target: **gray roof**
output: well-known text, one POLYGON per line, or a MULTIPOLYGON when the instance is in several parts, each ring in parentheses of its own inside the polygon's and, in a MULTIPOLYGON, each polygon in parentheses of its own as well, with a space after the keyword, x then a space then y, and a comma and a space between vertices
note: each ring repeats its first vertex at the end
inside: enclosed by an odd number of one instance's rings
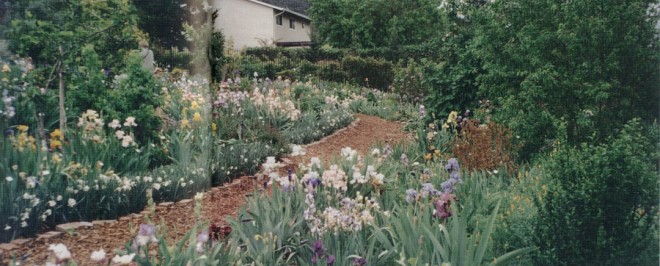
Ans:
MULTIPOLYGON (((311 20, 308 16, 304 14, 291 9, 287 7, 279 6, 272 4, 265 2, 267 1, 255 0, 246 0, 248 1, 272 8, 275 10, 282 11, 280 12, 288 13, 306 20, 311 21, 311 20)), ((278 1, 282 1, 284 0, 280 0, 278 1)))
POLYGON ((259 0, 262 2, 270 4, 276 6, 291 10, 291 11, 299 13, 305 15, 307 15, 307 10, 309 9, 310 5, 308 1, 309 0, 259 0))

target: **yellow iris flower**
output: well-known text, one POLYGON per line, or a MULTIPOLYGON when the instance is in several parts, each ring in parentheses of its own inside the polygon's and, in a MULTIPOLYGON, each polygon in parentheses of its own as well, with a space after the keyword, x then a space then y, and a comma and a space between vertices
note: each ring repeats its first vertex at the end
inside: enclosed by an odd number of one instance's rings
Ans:
POLYGON ((186 119, 185 119, 181 121, 181 127, 182 129, 189 128, 190 128, 190 125, 188 120, 186 119))
POLYGON ((201 122, 202 120, 201 116, 199 112, 195 112, 193 116, 193 121, 196 122, 201 122))
POLYGON ((61 141, 55 139, 51 139, 50 144, 50 148, 53 149, 59 148, 63 146, 62 145, 61 141))
POLYGON ((62 133, 60 129, 55 129, 54 131, 50 133, 50 135, 51 139, 55 139, 62 140, 62 133))

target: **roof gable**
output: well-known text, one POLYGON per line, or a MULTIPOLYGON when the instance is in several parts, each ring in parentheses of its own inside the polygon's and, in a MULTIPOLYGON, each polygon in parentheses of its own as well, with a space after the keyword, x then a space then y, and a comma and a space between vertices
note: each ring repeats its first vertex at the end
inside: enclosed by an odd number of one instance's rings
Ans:
POLYGON ((253 0, 245 0, 247 1, 272 8, 275 10, 286 13, 288 13, 306 20, 311 21, 311 19, 307 16, 301 13, 297 12, 285 7, 281 7, 267 3, 263 1, 253 0))

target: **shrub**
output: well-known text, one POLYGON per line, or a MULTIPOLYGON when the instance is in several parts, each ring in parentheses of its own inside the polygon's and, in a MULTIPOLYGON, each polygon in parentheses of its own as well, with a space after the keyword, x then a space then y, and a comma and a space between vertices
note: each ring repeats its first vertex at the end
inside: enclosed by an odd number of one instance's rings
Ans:
MULTIPOLYGON (((654 146, 643 133, 639 121, 633 121, 626 124, 618 136, 610 139, 608 143, 596 146, 583 145, 578 148, 561 148, 551 156, 547 162, 547 174, 549 179, 554 181, 548 188, 547 196, 538 202, 539 212, 535 240, 541 251, 536 264, 605 265, 639 264, 645 260, 641 255, 649 247, 657 251, 657 242, 650 235, 657 218, 658 172, 656 164, 658 158, 654 146)), ((648 261, 658 261, 656 257, 648 261)))
POLYGON ((394 70, 394 79, 392 84, 393 90, 401 96, 403 100, 408 102, 417 103, 423 100, 428 89, 424 83, 424 74, 420 65, 410 58, 408 61, 399 61, 399 62, 394 70))
POLYGON ((209 62, 211 66, 211 77, 214 82, 218 82, 224 80, 224 75, 227 74, 223 72, 223 68, 226 62, 224 54, 224 35, 220 32, 213 32, 211 39, 210 44, 209 50, 210 54, 209 62))
POLYGON ((177 68, 186 69, 190 69, 190 65, 192 58, 192 53, 185 51, 176 51, 161 49, 153 49, 154 57, 156 61, 160 67, 165 67, 169 69, 177 68))
POLYGON ((141 64, 141 58, 135 54, 130 56, 124 73, 118 77, 113 85, 113 89, 108 96, 107 105, 102 108, 104 116, 108 122, 114 119, 124 120, 127 117, 135 117, 136 121, 140 121, 136 129, 136 138, 139 143, 144 144, 149 143, 150 141, 158 139, 157 134, 162 121, 155 114, 155 109, 162 105, 163 100, 159 93, 160 89, 152 74, 142 69, 141 64))
POLYGON ((392 64, 384 60, 372 58, 370 57, 366 58, 351 56, 343 57, 342 64, 342 68, 348 73, 348 77, 350 81, 356 84, 368 87, 377 88, 381 90, 387 90, 391 83, 394 75, 393 72, 392 64))
POLYGON ((471 63, 460 64, 453 66, 446 63, 436 63, 423 60, 421 64, 423 69, 423 83, 428 89, 428 93, 425 104, 430 110, 440 116, 446 116, 453 110, 463 110, 468 109, 476 103, 477 87, 474 81, 477 74, 477 68, 473 66, 469 59, 464 59, 471 63))
POLYGON ((317 67, 318 65, 316 75, 322 80, 333 81, 338 82, 342 82, 346 81, 348 77, 348 73, 342 69, 341 64, 337 61, 320 61, 316 63, 317 67))
POLYGON ((255 56, 247 55, 240 58, 238 69, 239 67, 241 73, 243 73, 243 78, 250 78, 253 73, 257 73, 263 76, 266 72, 266 68, 260 59, 255 56))
POLYGON ((77 71, 72 72, 71 82, 68 86, 66 96, 67 111, 76 115, 84 112, 89 109, 100 110, 107 104, 109 89, 105 82, 105 75, 101 68, 101 62, 93 47, 89 45, 84 47, 81 52, 81 65, 77 67, 77 71))

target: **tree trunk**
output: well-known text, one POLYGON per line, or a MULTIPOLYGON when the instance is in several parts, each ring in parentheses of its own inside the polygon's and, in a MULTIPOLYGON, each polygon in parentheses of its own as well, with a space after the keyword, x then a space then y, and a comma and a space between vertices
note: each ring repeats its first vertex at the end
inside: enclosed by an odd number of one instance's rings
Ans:
MULTIPOLYGON (((65 100, 64 88, 63 69, 63 63, 60 63, 58 72, 59 76, 59 107, 60 129, 62 133, 63 134, 64 134, 66 127, 66 121, 65 100)), ((61 54, 63 54, 63 51, 61 46, 59 47, 60 53, 61 54)))

